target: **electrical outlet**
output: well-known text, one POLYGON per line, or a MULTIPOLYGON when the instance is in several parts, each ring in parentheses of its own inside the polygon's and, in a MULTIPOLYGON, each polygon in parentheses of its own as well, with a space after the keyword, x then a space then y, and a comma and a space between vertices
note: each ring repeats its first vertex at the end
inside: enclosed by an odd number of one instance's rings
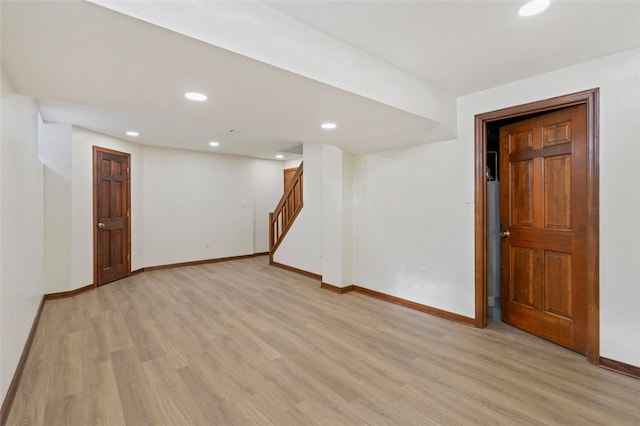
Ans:
POLYGON ((427 267, 422 267, 420 270, 420 278, 425 279, 427 279, 428 278, 428 274, 429 268, 427 267))

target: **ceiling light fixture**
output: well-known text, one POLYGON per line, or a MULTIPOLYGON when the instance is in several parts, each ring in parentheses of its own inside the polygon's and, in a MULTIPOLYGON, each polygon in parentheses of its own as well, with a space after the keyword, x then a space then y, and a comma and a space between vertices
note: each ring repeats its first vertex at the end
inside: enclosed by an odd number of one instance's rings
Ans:
POLYGON ((219 142, 215 141, 211 141, 210 143, 209 141, 209 145, 213 147, 217 147, 219 146, 219 142))
POLYGON ((126 134, 128 136, 136 137, 139 136, 139 132, 135 131, 127 131, 126 134))
POLYGON ((520 8, 518 12, 520 16, 532 16, 540 13, 546 9, 549 6, 550 2, 549 0, 532 0, 527 3, 520 8))
POLYGON ((283 159, 284 157, 285 156, 281 154, 277 154, 276 157, 276 159, 283 159))
POLYGON ((207 100, 207 96, 204 94, 196 92, 188 92, 186 93, 185 94, 185 98, 186 98, 193 101, 198 101, 202 102, 207 100))
POLYGON ((334 129, 338 126, 334 123, 330 122, 326 122, 326 123, 321 124, 321 128, 326 129, 334 129))

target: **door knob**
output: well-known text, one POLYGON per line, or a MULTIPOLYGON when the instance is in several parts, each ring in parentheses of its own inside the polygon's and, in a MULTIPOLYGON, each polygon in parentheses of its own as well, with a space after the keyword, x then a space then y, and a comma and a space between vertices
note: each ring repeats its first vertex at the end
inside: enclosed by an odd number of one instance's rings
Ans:
POLYGON ((502 230, 504 231, 500 231, 499 235, 501 238, 505 238, 510 236, 510 231, 508 230, 502 230))
POLYGON ((99 229, 100 228, 105 228, 106 225, 104 223, 100 222, 98 224, 99 229))

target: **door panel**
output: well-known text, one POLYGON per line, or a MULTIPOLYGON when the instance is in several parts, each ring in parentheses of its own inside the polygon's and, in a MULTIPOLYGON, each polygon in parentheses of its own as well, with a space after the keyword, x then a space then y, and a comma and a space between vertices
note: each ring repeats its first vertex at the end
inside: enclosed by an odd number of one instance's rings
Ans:
POLYGON ((565 121, 565 122, 548 125, 543 127, 543 146, 549 146, 562 143, 567 143, 571 141, 571 121, 565 121))
POLYGON ((121 153, 101 148, 94 147, 95 210, 95 275, 96 285, 100 285, 126 277, 130 272, 129 209, 130 211, 129 168, 129 154, 121 153))
POLYGON ((510 152, 514 153, 515 152, 523 151, 527 151, 532 149, 532 134, 531 130, 527 129, 517 133, 512 133, 509 140, 510 152))
POLYGON ((579 105, 504 126, 500 130, 501 206, 501 228, 511 234, 502 240, 501 250, 502 314, 503 321, 582 353, 586 351, 586 258, 586 167, 586 105, 579 105))
POLYGON ((292 168, 286 169, 283 170, 284 180, 283 190, 286 191, 290 184, 298 169, 297 166, 296 168, 292 168))
POLYGON ((519 226, 533 226, 533 193, 532 189, 533 181, 533 175, 532 160, 524 161, 514 162, 511 166, 510 193, 511 195, 510 202, 511 224, 519 226))
POLYGON ((572 312, 573 308, 572 303, 572 284, 571 280, 572 274, 571 255, 550 251, 545 251, 544 267, 544 286, 543 290, 544 296, 544 311, 565 317, 569 319, 573 317, 572 312))
POLYGON ((544 159, 544 207, 544 224, 545 228, 553 228, 570 230, 572 210, 571 195, 572 186, 571 181, 571 155, 560 155, 544 159))
POLYGON ((511 293, 513 297, 513 302, 533 307, 534 305, 534 283, 535 279, 534 275, 535 269, 534 265, 535 261, 535 254, 534 250, 516 247, 512 247, 511 252, 512 269, 511 276, 511 282, 512 284, 511 293))

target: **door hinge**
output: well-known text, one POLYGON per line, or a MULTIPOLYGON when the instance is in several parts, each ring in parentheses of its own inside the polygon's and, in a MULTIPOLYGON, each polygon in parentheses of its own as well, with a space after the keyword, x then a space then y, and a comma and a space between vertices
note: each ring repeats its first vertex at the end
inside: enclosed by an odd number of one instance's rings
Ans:
POLYGON ((130 172, 130 170, 127 166, 126 171, 126 173, 129 174, 130 172))
POLYGON ((128 209, 126 214, 128 218, 130 216, 130 212, 128 209))

